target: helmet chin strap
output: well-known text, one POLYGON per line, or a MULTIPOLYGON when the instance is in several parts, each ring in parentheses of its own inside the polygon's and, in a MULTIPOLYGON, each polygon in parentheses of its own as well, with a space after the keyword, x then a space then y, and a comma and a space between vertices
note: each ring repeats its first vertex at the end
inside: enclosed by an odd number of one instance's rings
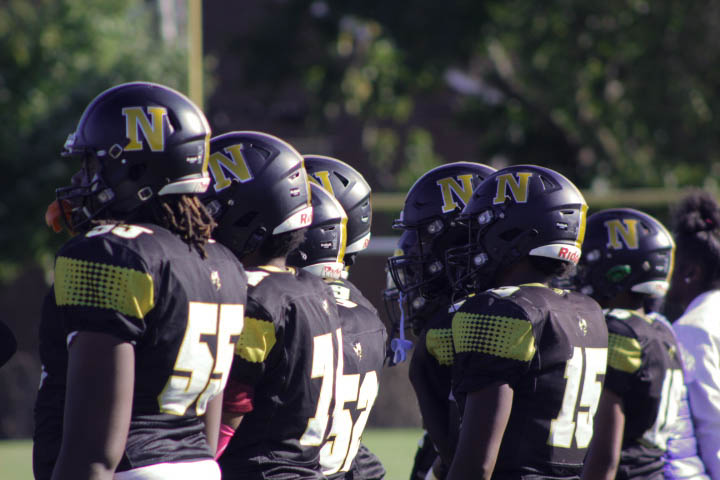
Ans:
POLYGON ((407 352, 411 349, 413 345, 412 341, 405 339, 405 312, 402 307, 404 298, 404 294, 400 291, 398 294, 398 302, 400 306, 399 334, 399 338, 393 338, 391 342, 391 348, 394 354, 393 360, 393 364, 398 364, 404 362, 407 358, 407 352))

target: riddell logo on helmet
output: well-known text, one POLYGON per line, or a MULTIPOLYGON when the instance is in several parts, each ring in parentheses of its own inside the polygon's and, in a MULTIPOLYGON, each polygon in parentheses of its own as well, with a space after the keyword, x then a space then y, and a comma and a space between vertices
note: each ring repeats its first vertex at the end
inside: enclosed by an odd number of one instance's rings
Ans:
POLYGON ((306 226, 311 224, 312 222, 312 214, 302 213, 300 216, 300 225, 302 226, 306 226))
POLYGON ((573 263, 577 264, 580 258, 580 254, 576 251, 570 249, 566 247, 560 247, 557 256, 559 259, 563 259, 573 263))
POLYGON ((323 265, 322 270, 321 277, 338 279, 341 278, 342 272, 342 268, 336 267, 329 265, 323 265))

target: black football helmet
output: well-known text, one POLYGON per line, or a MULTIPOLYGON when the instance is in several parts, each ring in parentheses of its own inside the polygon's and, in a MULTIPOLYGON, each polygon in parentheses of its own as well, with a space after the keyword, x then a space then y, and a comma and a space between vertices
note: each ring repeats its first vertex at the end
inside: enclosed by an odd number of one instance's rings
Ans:
POLYGON ((90 103, 82 115, 75 131, 68 136, 62 155, 81 158, 84 167, 74 177, 72 186, 58 188, 56 194, 61 211, 66 204, 73 210, 69 216, 72 230, 81 230, 94 218, 115 218, 126 219, 152 197, 173 194, 197 194, 206 191, 210 181, 207 172, 208 144, 211 130, 203 113, 191 100, 171 88, 147 82, 133 82, 119 85, 103 92, 90 103))
POLYGON ((349 165, 335 158, 318 155, 304 155, 305 165, 311 182, 318 183, 333 195, 340 203, 348 217, 347 226, 347 241, 345 262, 349 267, 355 254, 367 248, 370 240, 372 219, 371 196, 371 188, 362 175, 355 169, 349 165))
POLYGON ((344 267, 343 259, 347 240, 347 217, 338 200, 322 187, 314 183, 310 183, 312 196, 313 220, 300 247, 289 255, 288 264, 305 269, 320 277, 337 279, 341 278, 344 267))
POLYGON ((573 280, 577 289, 599 301, 611 299, 623 291, 630 291, 657 297, 664 296, 668 288, 670 276, 672 272, 674 255, 674 243, 671 235, 661 223, 651 216, 640 211, 628 208, 605 209, 588 217, 585 241, 582 248, 582 256, 573 280))
POLYGON ((463 226, 468 236, 466 245, 451 249, 447 253, 447 265, 456 292, 463 292, 484 290, 499 268, 511 264, 527 255, 551 258, 575 264, 579 261, 586 227, 587 204, 578 188, 564 176, 550 169, 533 165, 517 165, 498 170, 483 181, 474 191, 472 197, 462 212, 458 220, 463 226))
POLYGON ((418 239, 416 253, 391 257, 388 261, 388 268, 397 287, 405 294, 428 300, 451 294, 444 263, 446 249, 458 245, 457 230, 452 228, 457 217, 470 198, 475 187, 481 183, 483 179, 494 172, 493 168, 482 164, 470 162, 456 162, 437 167, 424 174, 409 190, 399 219, 395 221, 394 227, 409 231, 415 231, 418 239))
POLYGON ((302 157, 293 147, 281 139, 265 133, 249 131, 234 131, 212 138, 210 144, 209 169, 212 183, 202 200, 218 224, 213 237, 234 251, 239 258, 254 251, 270 236, 307 227, 311 224, 313 215, 310 189, 302 157))

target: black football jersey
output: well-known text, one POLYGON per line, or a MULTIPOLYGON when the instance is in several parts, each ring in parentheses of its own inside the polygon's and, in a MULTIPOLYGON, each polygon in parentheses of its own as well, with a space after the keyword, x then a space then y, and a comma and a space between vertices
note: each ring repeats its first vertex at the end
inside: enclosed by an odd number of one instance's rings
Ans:
POLYGON ((260 267, 248 270, 248 302, 244 329, 236 348, 231 374, 233 381, 254 387, 253 410, 245 415, 219 461, 225 479, 249 479, 288 478, 303 479, 324 478, 319 465, 320 450, 326 438, 332 411, 338 363, 343 337, 336 305, 331 288, 320 278, 308 272, 291 268, 260 267))
POLYGON ((621 456, 617 478, 649 478, 653 475, 662 476, 664 462, 663 458, 677 415, 684 381, 681 361, 673 332, 663 322, 630 310, 613 309, 605 313, 609 332, 608 364, 605 387, 623 399, 625 415, 625 426, 621 456))
MULTIPOLYGON (((596 302, 583 294, 544 287, 538 284, 493 289, 468 299, 453 318, 452 328, 455 351, 453 378, 453 388, 462 412, 466 394, 500 382, 509 384, 514 393, 511 413, 502 441, 493 478, 519 478, 523 475, 541 475, 545 478, 575 478, 580 474, 584 457, 593 434, 593 420, 602 390, 607 360, 608 335, 603 313, 596 302)), ((463 426, 463 428, 482 428, 482 426, 463 426)))
POLYGON ((361 437, 378 392, 379 376, 384 363, 387 337, 386 329, 375 308, 349 280, 334 280, 328 282, 335 297, 340 317, 342 331, 343 361, 342 369, 338 368, 335 401, 328 438, 321 451, 321 465, 324 473, 330 478, 344 478, 352 467, 352 473, 347 477, 355 479, 369 479, 384 477, 384 469, 378 458, 364 446, 359 454, 361 437))
POLYGON ((36 479, 50 478, 60 446, 67 366, 67 339, 73 332, 86 331, 110 334, 132 344, 135 352, 135 381, 131 422, 125 450, 117 471, 159 463, 212 458, 204 431, 203 415, 209 400, 223 389, 231 366, 235 344, 242 330, 246 297, 246 278, 242 266, 228 249, 213 242, 206 245, 207 259, 203 258, 176 235, 156 224, 102 225, 67 242, 56 255, 54 287, 45 299, 40 326, 40 353, 43 369, 40 388, 35 406, 34 467, 36 479))
MULTIPOLYGON (((454 352, 452 336, 452 318, 465 300, 439 310, 427 322, 416 343, 410 366, 410 379, 416 394, 425 427, 430 438, 435 445, 440 445, 437 436, 442 435, 444 442, 449 442, 449 449, 455 446, 459 421, 456 405, 451 393, 451 383, 454 352)), ((452 451, 447 453, 452 459, 452 451)))

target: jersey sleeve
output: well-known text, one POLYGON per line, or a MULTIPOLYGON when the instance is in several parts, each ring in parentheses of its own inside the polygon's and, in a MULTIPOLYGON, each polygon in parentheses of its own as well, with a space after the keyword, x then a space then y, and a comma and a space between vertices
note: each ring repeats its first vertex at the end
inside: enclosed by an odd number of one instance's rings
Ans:
POLYGON ((64 247, 56 257, 54 292, 57 306, 62 312, 66 333, 78 331, 90 331, 109 334, 130 342, 139 341, 146 329, 146 317, 155 305, 154 280, 146 264, 138 254, 128 246, 111 242, 101 237, 85 237, 64 247))
POLYGON ((272 314, 256 301, 250 297, 248 299, 243 329, 236 344, 235 353, 230 375, 233 381, 250 386, 256 385, 265 372, 268 359, 277 341, 276 327, 272 314))
POLYGON ((698 450, 708 472, 712 478, 720 478, 720 369, 716 366, 720 365, 720 341, 706 329, 695 325, 674 323, 674 328, 687 366, 687 387, 692 417, 697 439, 698 450))
POLYGON ((458 393, 467 393, 480 390, 497 383, 507 383, 512 385, 528 371, 537 347, 533 324, 526 311, 510 299, 496 297, 489 293, 485 293, 468 300, 452 318, 452 335, 455 351, 453 376, 456 380, 455 388, 458 393))
POLYGON ((642 346, 635 332, 625 322, 609 313, 606 318, 608 327, 608 361, 604 387, 623 398, 635 388, 642 373, 643 363, 643 351, 642 346))

